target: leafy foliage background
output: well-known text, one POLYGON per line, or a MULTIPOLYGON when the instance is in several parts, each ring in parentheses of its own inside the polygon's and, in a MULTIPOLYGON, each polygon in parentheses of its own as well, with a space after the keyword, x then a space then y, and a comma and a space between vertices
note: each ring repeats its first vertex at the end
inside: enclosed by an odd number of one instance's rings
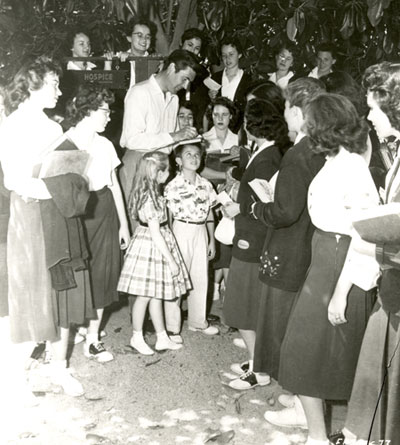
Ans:
POLYGON ((281 44, 289 39, 298 47, 297 71, 306 71, 314 66, 315 47, 321 42, 328 41, 335 42, 339 50, 339 66, 357 78, 367 66, 382 60, 398 60, 400 45, 400 0, 0 0, 0 76, 8 80, 26 58, 46 53, 58 57, 70 56, 70 37, 76 30, 85 31, 90 35, 94 54, 102 55, 105 50, 127 49, 129 45, 126 39, 132 18, 137 15, 148 17, 156 23, 158 31, 154 51, 164 55, 179 46, 181 35, 186 28, 196 26, 204 29, 209 40, 208 57, 212 63, 218 64, 218 43, 226 33, 235 33, 243 44, 245 64, 258 76, 274 70, 273 56, 281 44))

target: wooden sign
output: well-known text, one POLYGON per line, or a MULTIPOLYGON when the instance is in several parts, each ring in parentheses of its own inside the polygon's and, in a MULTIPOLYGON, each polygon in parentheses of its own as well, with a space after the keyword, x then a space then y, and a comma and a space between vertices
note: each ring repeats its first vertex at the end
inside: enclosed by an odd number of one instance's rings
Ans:
POLYGON ((84 71, 76 70, 70 70, 64 73, 64 77, 68 79, 68 83, 75 84, 94 84, 110 89, 127 89, 129 85, 129 72, 125 70, 88 70, 84 71))

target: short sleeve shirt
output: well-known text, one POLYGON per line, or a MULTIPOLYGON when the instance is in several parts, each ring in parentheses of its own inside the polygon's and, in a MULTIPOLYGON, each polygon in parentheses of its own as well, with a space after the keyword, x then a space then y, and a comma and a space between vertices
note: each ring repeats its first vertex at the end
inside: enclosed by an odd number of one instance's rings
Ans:
POLYGON ((166 186, 164 194, 167 202, 167 205, 175 219, 193 222, 205 222, 211 208, 217 204, 217 197, 212 185, 208 180, 197 174, 196 179, 194 184, 185 179, 183 175, 180 173, 166 186))
POLYGON ((90 156, 86 173, 89 180, 89 191, 96 191, 100 190, 106 186, 112 186, 112 180, 111 173, 120 163, 120 161, 113 145, 107 138, 95 134, 95 137, 90 147, 85 147, 79 144, 79 141, 74 138, 74 133, 70 132, 71 139, 75 142, 79 149, 87 151, 90 156))
POLYGON ((158 201, 160 205, 160 209, 156 208, 151 198, 148 196, 143 205, 139 210, 138 214, 139 216, 139 220, 146 223, 150 220, 158 220, 161 224, 167 220, 165 200, 163 197, 159 197, 158 201))

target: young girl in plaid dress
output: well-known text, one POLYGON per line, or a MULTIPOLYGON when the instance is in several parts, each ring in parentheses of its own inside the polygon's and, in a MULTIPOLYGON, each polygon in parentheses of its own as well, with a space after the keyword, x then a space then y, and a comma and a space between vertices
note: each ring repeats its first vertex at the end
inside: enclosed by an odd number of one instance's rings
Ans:
POLYGON ((129 202, 129 209, 135 219, 139 221, 139 225, 136 229, 128 247, 118 286, 118 291, 137 296, 132 311, 133 335, 130 342, 131 346, 144 355, 153 355, 155 351, 147 345, 143 337, 143 325, 146 312, 148 306, 157 337, 155 349, 159 351, 168 349, 177 350, 183 346, 173 342, 166 333, 163 317, 162 300, 175 300, 188 291, 191 287, 189 277, 175 239, 167 224, 167 217, 165 201, 160 192, 160 185, 167 180, 169 173, 168 155, 158 152, 151 152, 145 154, 141 160, 133 184, 129 202))

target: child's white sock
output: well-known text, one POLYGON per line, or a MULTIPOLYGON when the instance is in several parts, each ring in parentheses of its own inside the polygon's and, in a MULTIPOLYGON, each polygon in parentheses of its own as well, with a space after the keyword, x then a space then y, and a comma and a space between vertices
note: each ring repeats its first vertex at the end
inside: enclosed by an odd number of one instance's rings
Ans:
POLYGON ((144 355, 153 355, 154 353, 153 349, 150 348, 145 341, 143 337, 143 332, 141 331, 133 331, 133 334, 130 341, 130 345, 140 353, 144 355))
POLYGON ((158 351, 169 349, 172 350, 176 350, 180 349, 184 345, 173 342, 168 336, 165 330, 164 331, 157 333, 157 339, 156 343, 155 348, 158 351))
POLYGON ((254 361, 252 360, 247 361, 249 362, 249 371, 253 372, 253 368, 254 370, 253 365, 254 361))
POLYGON ((89 345, 93 344, 98 342, 98 335, 97 333, 95 334, 87 334, 86 337, 86 344, 89 345))

